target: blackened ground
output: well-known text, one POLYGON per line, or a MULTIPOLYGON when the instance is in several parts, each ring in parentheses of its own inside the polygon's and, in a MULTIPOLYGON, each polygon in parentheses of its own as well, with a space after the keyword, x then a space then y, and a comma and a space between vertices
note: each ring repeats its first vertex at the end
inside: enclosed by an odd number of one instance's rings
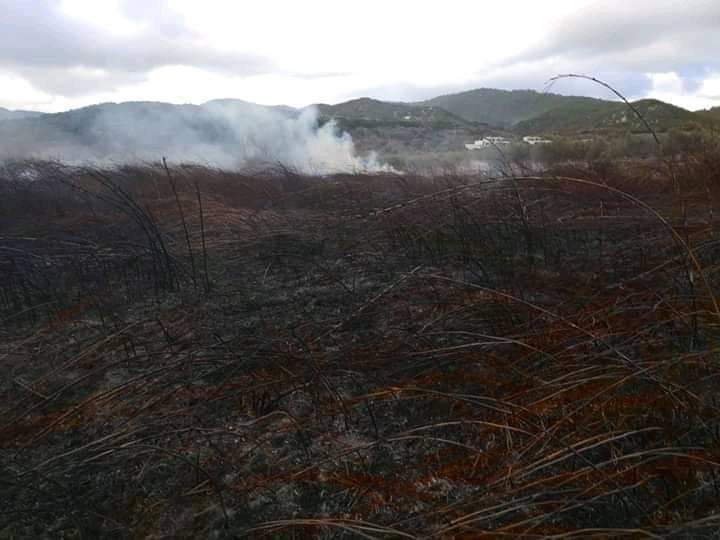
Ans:
POLYGON ((541 177, 492 180, 470 177, 352 176, 311 179, 285 170, 251 177, 194 167, 82 170, 37 163, 35 177, 9 176, 0 182, 0 496, 0 538, 351 537, 423 538, 538 537, 708 537, 718 529, 720 411, 717 404, 719 339, 717 209, 720 196, 706 163, 690 157, 668 169, 662 164, 549 171, 541 177))

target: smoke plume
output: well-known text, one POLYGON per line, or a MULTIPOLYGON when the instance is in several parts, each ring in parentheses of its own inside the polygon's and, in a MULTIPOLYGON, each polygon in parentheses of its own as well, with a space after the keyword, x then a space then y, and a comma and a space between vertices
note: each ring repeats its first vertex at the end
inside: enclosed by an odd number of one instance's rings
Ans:
POLYGON ((329 174, 341 172, 376 172, 392 169, 380 162, 374 154, 359 156, 349 134, 340 132, 333 121, 320 123, 316 109, 271 108, 234 100, 212 101, 201 106, 152 103, 104 104, 59 114, 0 122, 0 159, 52 159, 72 164, 91 163, 104 165, 151 161, 166 157, 174 163, 196 163, 225 168, 238 169, 277 164, 308 174, 329 174))

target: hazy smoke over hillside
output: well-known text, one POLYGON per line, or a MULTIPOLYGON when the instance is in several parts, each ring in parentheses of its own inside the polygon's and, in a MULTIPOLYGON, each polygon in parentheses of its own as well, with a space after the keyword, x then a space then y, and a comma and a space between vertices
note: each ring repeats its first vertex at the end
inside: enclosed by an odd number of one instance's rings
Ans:
POLYGON ((70 163, 120 163, 158 160, 164 156, 173 162, 194 162, 226 168, 258 167, 270 164, 281 164, 305 173, 325 174, 338 172, 377 171, 390 169, 380 163, 374 155, 358 156, 350 135, 339 132, 333 121, 319 126, 317 111, 309 108, 301 112, 269 108, 236 101, 216 101, 201 106, 148 103, 106 104, 56 115, 0 123, 0 157, 56 159, 70 163))

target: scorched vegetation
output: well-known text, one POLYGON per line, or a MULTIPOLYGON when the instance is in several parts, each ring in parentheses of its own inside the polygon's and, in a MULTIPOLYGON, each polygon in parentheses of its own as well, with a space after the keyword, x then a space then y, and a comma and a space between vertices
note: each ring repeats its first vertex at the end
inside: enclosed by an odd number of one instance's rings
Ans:
POLYGON ((710 148, 666 163, 590 163, 527 177, 302 176, 285 169, 251 176, 196 167, 142 166, 100 170, 39 163, 6 166, 0 187, 0 538, 238 538, 571 538, 670 538, 710 536, 720 528, 720 343, 719 266, 720 157, 710 148))

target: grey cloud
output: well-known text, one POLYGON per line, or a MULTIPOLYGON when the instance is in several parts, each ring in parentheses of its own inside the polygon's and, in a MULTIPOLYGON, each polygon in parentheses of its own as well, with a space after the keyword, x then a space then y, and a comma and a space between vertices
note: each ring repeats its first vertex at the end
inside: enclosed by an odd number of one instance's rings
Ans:
POLYGON ((14 71, 27 80, 32 82, 38 87, 50 92, 67 97, 81 97, 90 91, 97 92, 111 91, 119 87, 143 82, 146 77, 145 73, 137 71, 120 71, 102 70, 94 71, 74 70, 64 67, 49 67, 19 66, 14 71))
MULTIPOLYGON (((224 52, 207 47, 187 26, 181 17, 169 9, 164 2, 148 0, 124 0, 123 7, 128 15, 147 24, 147 28, 138 35, 130 37, 115 36, 70 19, 62 14, 57 0, 0 0, 0 65, 23 74, 39 89, 65 95, 87 94, 136 81, 154 68, 171 65, 191 66, 246 76, 270 72, 274 66, 266 59, 258 56, 224 52), (63 79, 62 70, 81 68, 104 71, 72 82, 63 79)), ((75 72, 67 77, 79 77, 75 72)))
MULTIPOLYGON (((647 50, 657 44, 671 45, 676 55, 685 57, 690 49, 697 50, 702 43, 713 38, 711 32, 720 28, 720 4, 713 0, 685 0, 681 2, 674 0, 636 0, 632 2, 625 0, 610 0, 596 3, 560 22, 550 34, 545 44, 538 47, 528 56, 542 57, 555 55, 591 57, 596 55, 603 56, 613 53, 626 53, 639 50, 647 50)), ((710 50, 704 55, 715 57, 710 50)))
MULTIPOLYGON (((549 33, 542 43, 536 44, 519 57, 513 58, 513 62, 535 62, 551 58, 579 67, 588 66, 582 71, 591 71, 600 66, 618 71, 662 72, 673 71, 681 73, 696 71, 698 66, 713 69, 720 67, 720 57, 716 54, 720 49, 720 3, 715 0, 610 0, 596 3, 560 22, 549 33)), ((692 85, 696 77, 688 77, 688 84, 692 85)))

